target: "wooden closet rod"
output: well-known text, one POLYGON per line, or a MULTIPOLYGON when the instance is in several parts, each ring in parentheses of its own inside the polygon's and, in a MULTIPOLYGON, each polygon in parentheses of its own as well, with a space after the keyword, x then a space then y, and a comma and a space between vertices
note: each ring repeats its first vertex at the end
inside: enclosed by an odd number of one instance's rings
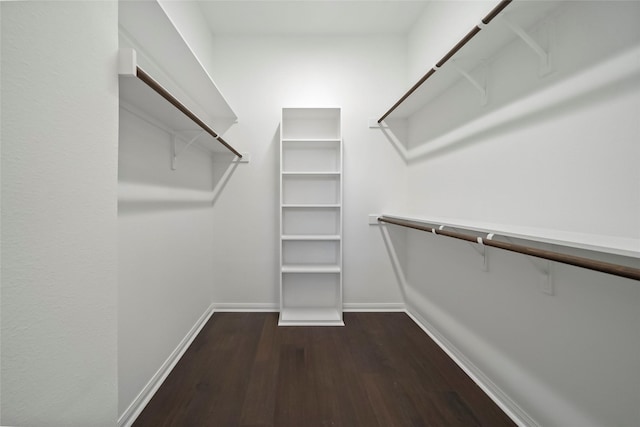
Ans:
POLYGON ((136 66, 136 76, 183 113, 215 139, 221 143, 239 158, 243 156, 237 151, 212 129, 172 95, 163 87, 149 75, 140 68, 136 66))
POLYGON ((581 257, 515 244, 480 238, 474 236, 448 230, 431 228, 425 225, 419 224, 409 221, 402 220, 381 216, 378 221, 392 224, 454 238, 474 243, 481 243, 485 245, 540 258, 584 268, 609 274, 636 280, 640 280, 640 269, 616 264, 609 263, 581 257))
MULTIPOLYGON (((462 39, 432 68, 415 84, 376 122, 380 123, 388 116, 414 92, 430 77, 441 67, 477 34, 481 31, 481 27, 475 26, 472 30, 468 32, 466 36, 462 39)), ((512 0, 502 0, 489 14, 482 19, 482 23, 485 25, 489 24, 512 0)))

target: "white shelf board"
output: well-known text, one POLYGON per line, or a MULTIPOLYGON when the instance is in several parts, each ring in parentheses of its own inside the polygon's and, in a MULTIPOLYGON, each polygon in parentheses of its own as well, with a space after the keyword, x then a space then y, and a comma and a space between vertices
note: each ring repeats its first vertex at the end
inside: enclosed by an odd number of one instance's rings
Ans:
POLYGON ((338 235, 282 235, 280 240, 287 241, 340 241, 341 237, 338 235))
POLYGON ((282 171, 283 177, 290 176, 340 176, 341 172, 337 171, 282 171))
POLYGON ((337 308, 319 308, 316 307, 312 308, 282 308, 280 314, 278 326, 344 326, 341 313, 337 308))
POLYGON ((186 42, 160 3, 154 1, 127 1, 119 3, 119 20, 120 48, 129 47, 136 49, 143 69, 152 75, 191 110, 207 122, 213 122, 215 130, 222 133, 238 118, 235 114, 217 86, 190 47, 186 42))
POLYGON ((284 138, 281 140, 285 143, 294 143, 298 142, 302 143, 321 142, 319 143, 325 142, 338 143, 342 140, 339 138, 284 138))
POLYGON ((321 208, 321 209, 328 208, 339 208, 342 206, 339 204, 284 204, 283 203, 282 208, 308 208, 312 209, 321 208))
POLYGON ((497 237, 501 236, 588 250, 636 258, 640 258, 640 239, 581 233, 549 229, 511 225, 507 226, 495 223, 463 221, 448 218, 432 217, 410 216, 384 213, 384 216, 397 219, 411 221, 437 226, 443 225, 453 228, 464 229, 482 233, 494 233, 497 237))
MULTIPOLYGON (((518 37, 501 20, 501 15, 506 15, 510 21, 514 22, 526 30, 533 26, 547 17, 556 9, 562 5, 564 1, 525 1, 521 2, 513 2, 506 7, 503 12, 485 27, 406 99, 387 117, 391 119, 405 119, 410 117, 463 78, 450 62, 458 60, 473 74, 473 67, 479 65, 481 61, 489 60, 507 45, 515 41, 518 37)), ((529 49, 529 48, 522 43, 522 49, 529 49)), ((479 21, 483 17, 477 17, 479 21)))
POLYGON ((202 132, 197 140, 197 144, 214 152, 226 153, 230 152, 226 147, 203 130, 188 117, 137 77, 121 75, 119 79, 119 93, 121 106, 131 112, 146 119, 165 130, 174 132, 186 139, 190 139, 202 132))
POLYGON ((340 273, 341 271, 340 266, 334 265, 283 265, 281 269, 281 273, 340 273))

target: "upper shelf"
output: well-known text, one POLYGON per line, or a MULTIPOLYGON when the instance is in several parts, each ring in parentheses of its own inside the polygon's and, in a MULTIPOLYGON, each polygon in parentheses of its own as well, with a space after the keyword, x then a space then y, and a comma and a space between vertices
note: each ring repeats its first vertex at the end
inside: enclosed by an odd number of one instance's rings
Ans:
POLYGON ((230 151, 240 157, 239 153, 219 136, 237 121, 237 117, 197 56, 185 40, 159 0, 125 1, 119 3, 119 43, 121 51, 120 88, 120 97, 123 106, 133 106, 136 113, 142 113, 169 130, 180 134, 190 142, 201 131, 208 135, 198 138, 198 143, 214 151, 230 151))
POLYGON ((135 48, 140 67, 155 78, 159 83, 178 98, 192 111, 208 123, 212 123, 216 129, 223 133, 236 121, 237 117, 197 56, 182 36, 161 3, 156 0, 148 1, 127 1, 119 2, 119 48, 135 48))
POLYGON ((535 41, 527 35, 527 31, 548 16, 564 2, 560 1, 519 1, 503 0, 486 16, 435 65, 394 104, 377 122, 380 123, 387 118, 402 119, 408 118, 436 98, 447 89, 463 78, 467 78, 481 92, 486 90, 482 82, 472 76, 472 68, 479 66, 483 61, 492 57, 499 51, 518 37, 524 38, 527 44, 534 43, 529 46, 540 54, 544 54, 542 46, 535 46, 535 41))
POLYGON ((215 131, 152 77, 139 67, 135 50, 123 47, 120 51, 119 66, 119 90, 120 100, 142 111, 164 127, 188 137, 194 142, 198 139, 200 143, 207 141, 206 147, 215 152, 224 152, 229 151, 241 158, 241 154, 229 144, 215 131), (200 138, 199 133, 206 133, 207 138, 200 138))

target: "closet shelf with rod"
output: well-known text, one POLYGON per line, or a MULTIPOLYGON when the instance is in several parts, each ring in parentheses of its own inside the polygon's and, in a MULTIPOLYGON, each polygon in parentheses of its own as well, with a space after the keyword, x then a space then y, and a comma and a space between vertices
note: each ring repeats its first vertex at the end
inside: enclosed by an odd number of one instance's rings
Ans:
POLYGON ((196 141, 205 146, 213 152, 230 152, 239 158, 243 158, 241 154, 225 140, 210 126, 200 118, 138 65, 136 51, 131 48, 121 48, 119 54, 119 73, 120 99, 124 106, 131 105, 137 110, 141 111, 155 121, 160 123, 174 133, 190 141, 187 146, 196 141))
POLYGON ((386 119, 405 119, 410 117, 435 99, 458 81, 463 78, 479 91, 481 105, 487 104, 488 95, 486 68, 483 77, 478 77, 475 69, 482 68, 484 63, 513 40, 520 38, 540 60, 539 75, 545 75, 551 71, 548 52, 548 47, 543 46, 529 33, 529 29, 541 22, 564 2, 558 1, 538 2, 502 0, 475 26, 432 67, 376 121, 379 125, 386 119))
POLYGON ((537 236, 520 231, 514 232, 491 231, 481 227, 456 224, 430 219, 420 219, 389 215, 380 215, 377 220, 382 223, 386 223, 427 232, 440 236, 450 237, 481 245, 493 247, 551 261, 567 264, 634 280, 640 280, 640 268, 607 262, 509 242, 499 241, 498 236, 515 238, 601 252, 622 255, 638 259, 640 255, 640 241, 633 239, 621 239, 611 238, 605 243, 589 243, 588 241, 566 240, 560 236, 537 236), (480 234, 487 233, 486 238, 457 231, 460 227, 480 234))

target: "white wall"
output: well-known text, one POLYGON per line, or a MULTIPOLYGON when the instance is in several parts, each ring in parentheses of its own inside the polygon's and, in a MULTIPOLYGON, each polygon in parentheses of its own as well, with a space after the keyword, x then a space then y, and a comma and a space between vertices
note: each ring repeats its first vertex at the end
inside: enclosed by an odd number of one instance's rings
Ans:
MULTIPOLYGON (((637 54, 640 43, 640 32, 635 22, 640 14, 639 2, 566 2, 552 20, 554 38, 551 44, 554 73, 540 79, 535 55, 518 40, 490 60, 489 105, 480 108, 477 95, 463 80, 409 121, 410 149, 420 149, 423 154, 409 162, 408 212, 425 217, 445 217, 454 221, 494 223, 498 227, 524 226, 589 234, 596 238, 640 238, 640 156, 638 116, 640 109, 640 83, 637 54)), ((522 256, 491 250, 489 272, 481 272, 478 254, 466 243, 409 231, 406 260, 407 298, 413 312, 432 325, 470 364, 475 365, 526 420, 544 426, 593 425, 624 426, 639 425, 637 386, 640 382, 640 335, 640 288, 636 282, 562 265, 551 266, 556 295, 544 295, 538 288, 539 273, 534 263, 522 256)), ((449 32, 449 47, 455 44, 461 34, 446 27, 458 10, 452 5, 451 19, 421 20, 434 31, 449 32)), ((592 253, 588 256, 639 266, 638 260, 592 253)))
POLYGON ((2 2, 2 297, 1 424, 32 426, 103 426, 115 424, 117 413, 116 286, 117 274, 116 239, 116 193, 118 105, 116 68, 117 46, 117 2, 2 2))
MULTIPOLYGON (((179 138, 176 150, 179 154, 175 171, 171 169, 172 151, 170 134, 159 124, 147 119, 144 113, 123 103, 120 109, 118 192, 119 295, 118 302, 118 412, 120 425, 128 425, 169 370, 195 330, 210 312, 215 274, 213 263, 213 246, 219 243, 213 232, 212 217, 217 195, 224 191, 225 172, 235 170, 230 164, 231 157, 218 154, 213 160, 211 152, 195 144, 184 150, 187 139, 179 138)), ((200 62, 211 59, 212 51, 209 31, 195 2, 161 2, 162 8, 200 62)), ((180 87, 187 75, 170 75, 170 87, 180 87)), ((121 13, 135 13, 135 9, 129 10, 121 9, 121 13)), ((129 22, 137 16, 125 16, 125 22, 129 22)), ((174 29, 158 28, 161 33, 174 29)), ((155 46, 144 46, 156 53, 155 46)), ((200 140, 211 139, 204 135, 200 140)))
POLYGON ((215 238, 211 220, 213 212, 215 177, 213 163, 208 151, 192 146, 178 157, 177 170, 171 170, 170 135, 122 108, 120 112, 119 189, 118 212, 119 288, 118 303, 118 349, 119 413, 121 417, 211 304, 211 288, 214 281, 214 272, 212 261, 215 238))
POLYGON ((344 149, 344 300, 347 307, 362 304, 372 307, 401 303, 401 298, 378 230, 367 225, 367 215, 404 203, 401 189, 405 186, 405 165, 379 131, 367 128, 367 119, 378 116, 404 88, 405 45, 403 37, 232 37, 215 36, 215 58, 223 58, 211 72, 241 119, 225 136, 251 154, 251 163, 237 171, 220 200, 214 214, 214 233, 217 241, 225 242, 214 249, 214 267, 217 276, 214 288, 214 303, 227 307, 277 307, 279 299, 278 278, 278 224, 279 122, 282 107, 341 106, 342 110, 344 149))
POLYGON ((183 1, 159 0, 158 2, 177 30, 203 67, 208 70, 212 68, 217 62, 213 54, 213 41, 207 21, 198 1, 183 1))

